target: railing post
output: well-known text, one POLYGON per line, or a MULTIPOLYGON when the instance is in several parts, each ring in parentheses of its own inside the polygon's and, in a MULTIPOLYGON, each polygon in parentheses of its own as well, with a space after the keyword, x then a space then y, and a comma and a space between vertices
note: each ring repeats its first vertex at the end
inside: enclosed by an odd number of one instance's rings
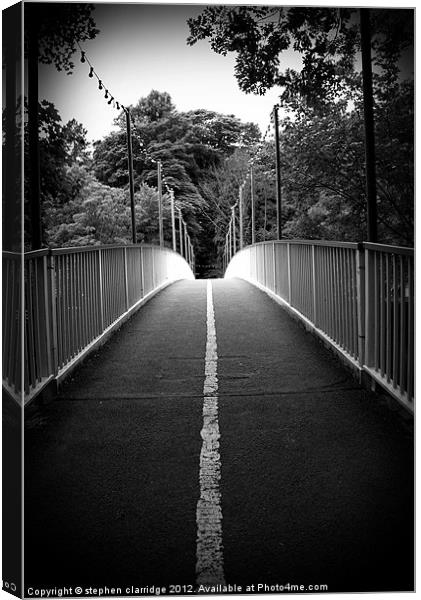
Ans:
POLYGON ((239 189, 239 201, 238 199, 239 205, 239 249, 241 250, 243 247, 243 186, 241 185, 239 189))
POLYGON ((175 221, 175 217, 174 198, 174 194, 173 190, 170 191, 171 209, 171 216, 172 236, 172 242, 174 253, 176 250, 176 238, 175 221))
POLYGON ((375 285, 376 275, 374 265, 374 257, 375 253, 365 248, 365 274, 364 281, 365 285, 364 290, 364 313, 360 307, 360 310, 362 314, 361 318, 364 319, 365 327, 365 338, 363 363, 369 367, 374 366, 373 352, 375 340, 374 341, 375 319, 375 303, 377 299, 375 295, 375 285))
POLYGON ((152 289, 155 289, 156 285, 156 281, 155 264, 155 254, 154 249, 152 246, 151 253, 152 271, 152 289))
POLYGON ((52 374, 57 375, 58 371, 58 351, 57 328, 57 317, 56 294, 55 260, 54 256, 52 255, 50 250, 50 253, 47 258, 48 261, 47 266, 47 271, 49 270, 50 274, 49 281, 49 294, 51 305, 51 335, 52 339, 51 343, 52 357, 53 364, 52 365, 52 374))
POLYGON ((127 261, 127 248, 124 248, 124 271, 125 291, 126 307, 126 311, 130 310, 129 309, 129 303, 128 282, 127 261))
POLYGON ((236 252, 236 240, 235 221, 235 205, 231 208, 232 214, 232 232, 233 252, 233 256, 236 252))
POLYGON ((178 212, 179 230, 179 238, 180 250, 180 254, 183 258, 184 256, 183 250, 182 229, 182 219, 181 210, 182 209, 178 208, 178 212))
POLYGON ((143 252, 143 248, 139 246, 140 258, 141 280, 141 298, 143 298, 145 294, 145 290, 144 271, 144 265, 143 252))
POLYGON ((358 346, 358 362, 361 367, 364 366, 366 353, 365 345, 366 341, 365 334, 365 315, 366 297, 365 260, 364 247, 360 243, 358 248, 355 252, 356 264, 356 275, 357 313, 357 324, 358 346))
POLYGON ((164 245, 163 222, 163 210, 162 187, 162 165, 160 160, 157 161, 158 183, 158 209, 159 231, 159 242, 161 249, 164 245))
POLYGON ((103 280, 102 257, 102 251, 100 248, 98 251, 99 273, 99 284, 100 306, 100 314, 101 330, 101 334, 104 330, 104 314, 103 291, 103 280))
POLYGON ((276 293, 277 288, 276 281, 276 262, 275 241, 272 242, 273 252, 273 289, 272 291, 276 293))
POLYGON ((292 298, 291 277, 291 246, 289 242, 287 244, 287 257, 288 277, 288 301, 291 306, 292 306, 292 298))
POLYGON ((316 277, 316 271, 315 250, 315 246, 316 245, 312 244, 312 274, 313 284, 312 288, 313 296, 313 322, 316 327, 318 326, 318 319, 317 308, 318 310, 317 301, 316 277))
POLYGON ((255 245, 255 210, 254 187, 254 178, 253 165, 251 165, 250 168, 250 182, 251 204, 251 226, 252 230, 251 234, 251 243, 255 245))

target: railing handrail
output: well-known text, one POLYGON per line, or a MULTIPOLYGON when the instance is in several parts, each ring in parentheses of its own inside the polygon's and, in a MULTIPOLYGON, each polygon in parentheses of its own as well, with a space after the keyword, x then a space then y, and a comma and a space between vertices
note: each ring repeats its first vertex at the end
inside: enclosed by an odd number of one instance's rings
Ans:
POLYGON ((3 250, 2 253, 3 257, 13 259, 17 259, 22 258, 22 253, 20 252, 11 251, 3 250))
POLYGON ((293 244, 312 245, 330 247, 337 247, 357 249, 361 248, 386 252, 393 253, 398 253, 413 256, 414 251, 413 247, 400 246, 367 242, 346 242, 334 240, 315 240, 293 239, 283 239, 281 240, 266 240, 247 245, 237 251, 236 254, 242 250, 245 250, 254 246, 266 245, 274 243, 279 244, 293 244))
MULTIPOLYGON (((267 240, 248 245, 243 247, 242 250, 255 246, 271 244, 273 243, 280 244, 294 244, 309 245, 328 246, 350 248, 357 249, 359 244, 356 242, 345 242, 325 240, 313 240, 291 239, 284 239, 280 240, 267 240)), ((241 251, 241 250, 237 250, 236 254, 241 251)))
POLYGON ((414 248, 410 247, 381 244, 370 242, 363 242, 364 249, 391 253, 407 255, 408 256, 414 256, 414 248))
MULTIPOLYGON (((99 250, 113 249, 144 248, 160 248, 159 244, 143 243, 135 244, 131 244, 115 244, 93 245, 81 246, 59 247, 50 247, 37 250, 27 251, 23 253, 24 258, 32 258, 50 255, 55 256, 80 252, 91 252, 99 250)), ((165 245, 162 249, 164 249, 174 253, 179 254, 170 247, 165 245)), ((20 257, 22 254, 17 253, 20 257)))

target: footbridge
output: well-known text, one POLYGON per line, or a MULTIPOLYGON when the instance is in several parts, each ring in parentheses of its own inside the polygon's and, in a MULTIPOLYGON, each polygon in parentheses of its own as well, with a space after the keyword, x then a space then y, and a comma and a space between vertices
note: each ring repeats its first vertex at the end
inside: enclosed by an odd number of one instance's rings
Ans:
POLYGON ((413 446, 411 418, 414 404, 413 339, 414 318, 413 250, 383 245, 298 241, 256 243, 226 258, 224 279, 195 280, 192 262, 166 248, 144 245, 43 250, 25 254, 24 260, 10 253, 3 253, 5 347, 3 351, 3 383, 10 396, 25 402, 25 538, 26 588, 78 585, 82 588, 121 588, 124 595, 136 595, 136 589, 157 587, 182 593, 225 590, 223 586, 236 586, 236 592, 289 591, 382 591, 413 590, 413 446), (21 331, 25 331, 23 376, 19 369, 21 331))

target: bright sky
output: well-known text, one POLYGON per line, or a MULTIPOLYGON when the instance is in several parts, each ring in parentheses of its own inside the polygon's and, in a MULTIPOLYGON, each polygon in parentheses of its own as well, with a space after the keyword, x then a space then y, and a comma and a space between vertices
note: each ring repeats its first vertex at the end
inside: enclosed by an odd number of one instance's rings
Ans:
MULTIPOLYGON (((246 94, 240 90, 234 75, 234 54, 224 57, 213 52, 206 40, 189 47, 186 42, 189 31, 187 17, 198 15, 205 6, 193 5, 97 4, 93 15, 100 33, 94 40, 81 44, 98 74, 115 97, 125 105, 134 104, 142 97, 147 96, 152 89, 169 93, 177 109, 181 111, 203 108, 226 114, 233 114, 242 120, 257 123, 264 134, 269 122, 269 116, 274 104, 278 101, 279 90, 269 90, 265 97, 246 94)), ((80 62, 80 54, 75 54, 74 61, 76 66, 73 75, 57 72, 53 66, 41 66, 40 71, 40 96, 54 103, 64 122, 72 118, 82 123, 88 131, 88 139, 94 140, 106 135, 113 127, 113 120, 118 112, 107 104, 95 78, 88 78, 89 66, 80 62)), ((288 58, 289 66, 298 66, 297 60, 291 52, 288 58)))

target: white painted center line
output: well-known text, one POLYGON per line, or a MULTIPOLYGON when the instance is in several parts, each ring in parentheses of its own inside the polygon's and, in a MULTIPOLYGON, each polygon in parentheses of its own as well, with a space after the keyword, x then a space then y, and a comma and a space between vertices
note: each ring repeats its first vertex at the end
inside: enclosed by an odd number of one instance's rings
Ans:
POLYGON ((221 494, 219 488, 219 484, 221 477, 221 462, 219 450, 219 441, 220 437, 218 417, 217 345, 212 290, 212 283, 207 281, 207 337, 205 363, 205 377, 203 395, 203 427, 201 432, 202 442, 199 477, 200 485, 200 497, 198 501, 196 515, 197 524, 196 575, 196 583, 201 584, 225 584, 223 561, 222 523, 221 494))

